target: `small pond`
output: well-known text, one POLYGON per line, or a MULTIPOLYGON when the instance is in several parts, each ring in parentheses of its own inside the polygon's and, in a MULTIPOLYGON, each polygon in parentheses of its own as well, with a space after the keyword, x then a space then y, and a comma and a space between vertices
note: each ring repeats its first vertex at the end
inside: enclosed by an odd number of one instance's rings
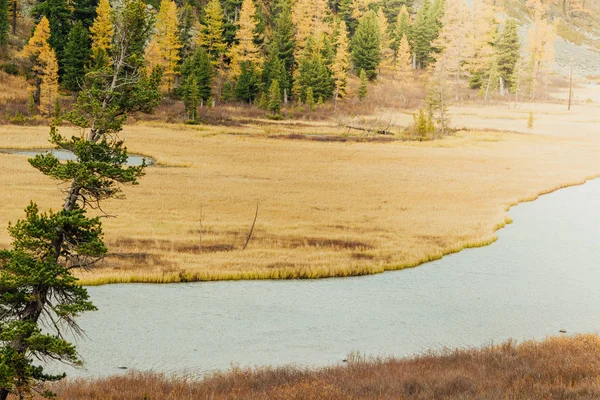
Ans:
MULTIPOLYGON (((68 160, 75 161, 77 158, 72 152, 64 150, 54 149, 31 149, 27 150, 11 149, 0 149, 0 154, 12 154, 21 155, 29 157, 34 157, 39 154, 51 153, 57 158, 64 161, 68 160)), ((138 166, 142 165, 143 160, 145 159, 147 165, 152 165, 156 162, 152 158, 145 156, 134 154, 129 154, 128 159, 127 165, 132 166, 138 166)))

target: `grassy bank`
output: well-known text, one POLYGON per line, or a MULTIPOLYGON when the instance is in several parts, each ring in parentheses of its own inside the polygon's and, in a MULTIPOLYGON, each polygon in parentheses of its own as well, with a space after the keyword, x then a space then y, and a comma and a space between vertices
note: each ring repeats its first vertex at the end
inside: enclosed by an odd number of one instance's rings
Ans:
POLYGON ((289 367, 248 370, 238 369, 212 376, 200 381, 189 380, 148 373, 134 373, 97 380, 67 380, 52 387, 61 399, 124 399, 282 399, 449 399, 600 399, 600 338, 596 335, 580 335, 572 337, 553 337, 541 342, 505 343, 480 349, 446 351, 407 359, 368 360, 350 356, 348 365, 312 370, 289 367))
MULTIPOLYGON (((462 249, 489 244, 496 239, 495 231, 507 222, 507 207, 563 186, 577 184, 599 172, 597 160, 600 143, 588 135, 564 137, 482 131, 462 131, 453 136, 430 142, 332 142, 266 137, 273 134, 259 125, 234 127, 210 126, 190 127, 160 124, 127 126, 124 136, 132 152, 154 156, 159 166, 149 167, 139 186, 125 189, 128 200, 107 202, 102 209, 118 218, 104 218, 105 235, 112 254, 98 269, 80 276, 85 284, 128 282, 170 282, 225 279, 280 279, 362 275, 414 266, 462 249), (247 248, 243 248, 259 201, 257 224, 247 248)), ((25 156, 0 154, 0 169, 3 177, 0 187, 0 227, 23 216, 23 208, 32 198, 42 209, 55 207, 63 202, 55 183, 30 168, 25 156)), ((37 148, 47 146, 47 127, 0 127, 0 142, 7 148, 37 148)), ((332 125, 296 126, 289 124, 281 132, 331 134, 332 125)), ((5 229, 0 229, 0 247, 10 243, 5 229)), ((62 128, 62 134, 77 134, 77 130, 62 128)))

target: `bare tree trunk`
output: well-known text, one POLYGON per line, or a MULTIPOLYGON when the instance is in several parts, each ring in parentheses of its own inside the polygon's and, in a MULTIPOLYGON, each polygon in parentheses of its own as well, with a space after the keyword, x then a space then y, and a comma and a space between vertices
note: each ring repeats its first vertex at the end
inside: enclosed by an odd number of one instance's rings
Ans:
POLYGON ((17 14, 18 10, 17 9, 18 5, 17 0, 13 0, 12 6, 13 4, 12 17, 12 34, 15 35, 16 35, 17 25, 17 14))

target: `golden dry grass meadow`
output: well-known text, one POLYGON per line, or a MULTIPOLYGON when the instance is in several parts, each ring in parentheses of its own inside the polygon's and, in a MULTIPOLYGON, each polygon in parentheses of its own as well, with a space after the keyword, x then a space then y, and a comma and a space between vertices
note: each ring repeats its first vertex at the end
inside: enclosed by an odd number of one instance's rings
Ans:
MULTIPOLYGON (((103 220, 110 255, 97 270, 81 274, 83 284, 126 282, 166 282, 232 279, 310 278, 367 274, 410 267, 468 247, 488 244, 495 240, 495 231, 508 221, 506 210, 512 205, 565 186, 577 184, 600 174, 600 142, 593 137, 599 108, 594 104, 581 104, 569 114, 561 104, 535 105, 535 133, 525 133, 529 109, 525 104, 516 110, 505 106, 453 109, 455 125, 470 128, 439 140, 423 142, 340 142, 294 139, 280 134, 346 133, 334 122, 272 123, 257 121, 250 125, 228 127, 172 125, 146 122, 127 126, 122 135, 130 151, 154 157, 159 165, 149 167, 139 186, 125 188, 127 200, 106 202, 103 209, 116 217, 103 220), (247 248, 243 249, 258 204, 256 226, 247 248), (496 121, 503 121, 499 131, 482 128, 496 128, 496 121), (570 128, 563 128, 563 121, 571 121, 570 128)), ((0 154, 0 227, 23 216, 23 209, 31 199, 44 208, 58 208, 62 202, 58 185, 30 167, 24 155, 0 154)), ((46 127, 1 126, 0 141, 2 148, 48 148, 46 127)), ((0 229, 0 247, 9 246, 9 238, 5 229, 0 229)), ((61 127, 62 134, 78 134, 74 128, 61 127)))

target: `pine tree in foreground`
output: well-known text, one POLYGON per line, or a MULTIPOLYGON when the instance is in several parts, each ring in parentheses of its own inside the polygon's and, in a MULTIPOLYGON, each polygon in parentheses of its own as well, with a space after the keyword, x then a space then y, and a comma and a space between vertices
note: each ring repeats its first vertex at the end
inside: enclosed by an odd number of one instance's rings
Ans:
POLYGON ((67 119, 81 129, 81 134, 67 139, 58 132, 57 123, 50 127, 50 141, 60 149, 73 152, 77 160, 62 162, 51 153, 39 155, 29 160, 30 164, 45 175, 67 185, 65 199, 59 211, 41 212, 33 201, 25 210, 25 218, 8 227, 13 247, 0 252, 0 400, 6 400, 10 393, 20 398, 30 398, 34 389, 49 398, 52 394, 40 387, 44 382, 61 380, 66 374, 47 374, 39 361, 51 360, 60 361, 73 365, 82 365, 74 345, 64 338, 65 329, 80 333, 76 318, 85 312, 95 310, 86 289, 80 286, 74 273, 83 269, 90 269, 107 254, 107 249, 102 240, 103 233, 99 217, 88 217, 87 209, 100 207, 105 200, 122 197, 121 184, 136 184, 144 172, 145 164, 138 166, 126 166, 127 152, 118 135, 129 112, 148 112, 159 103, 158 85, 160 81, 160 70, 155 71, 150 77, 145 76, 143 66, 137 61, 143 59, 141 54, 133 50, 142 48, 148 37, 136 33, 149 31, 145 2, 141 0, 125 0, 116 16, 115 49, 117 56, 113 65, 86 77, 86 85, 67 119), (135 32, 134 27, 143 29, 135 32))

